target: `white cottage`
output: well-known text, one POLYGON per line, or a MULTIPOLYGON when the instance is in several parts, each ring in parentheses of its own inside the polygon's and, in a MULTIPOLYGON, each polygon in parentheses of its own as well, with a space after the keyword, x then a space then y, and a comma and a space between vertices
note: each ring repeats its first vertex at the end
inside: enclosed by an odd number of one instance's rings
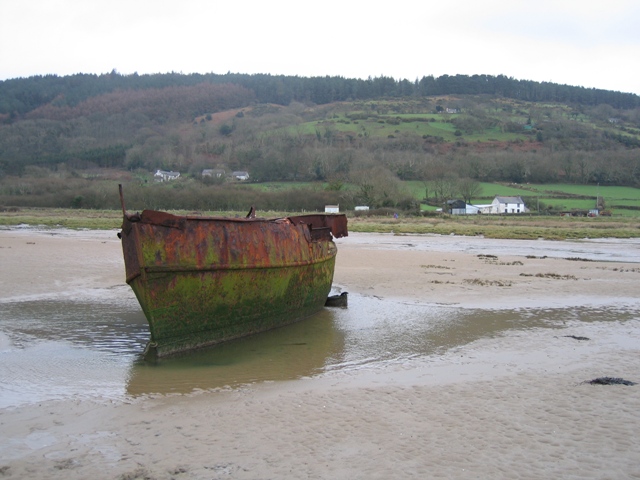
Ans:
POLYGON ((493 201, 491 205, 491 213, 495 214, 514 213, 521 213, 528 212, 529 210, 520 196, 496 196, 493 201))
POLYGON ((180 177, 180 173, 179 172, 169 171, 157 170, 155 174, 154 175, 154 179, 157 181, 161 182, 174 180, 180 177))

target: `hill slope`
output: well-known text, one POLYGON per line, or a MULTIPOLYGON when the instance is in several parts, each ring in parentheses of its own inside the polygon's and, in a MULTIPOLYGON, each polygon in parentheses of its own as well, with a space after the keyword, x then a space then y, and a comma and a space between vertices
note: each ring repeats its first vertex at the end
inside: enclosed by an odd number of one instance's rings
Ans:
POLYGON ((398 197, 398 179, 433 183, 444 196, 460 178, 481 182, 562 183, 639 186, 640 178, 640 104, 636 95, 486 76, 425 77, 413 83, 384 77, 363 80, 328 77, 307 78, 260 75, 168 75, 122 76, 114 73, 106 76, 37 77, 0 82, 0 112, 4 112, 0 129, 0 189, 7 195, 27 195, 41 178, 39 188, 51 189, 52 177, 114 178, 123 175, 145 178, 157 169, 175 170, 200 181, 202 169, 218 169, 227 175, 234 170, 249 170, 252 181, 325 181, 335 190, 347 182, 376 196, 370 200, 385 204, 385 198, 398 197), (106 175, 104 169, 121 172, 106 175))

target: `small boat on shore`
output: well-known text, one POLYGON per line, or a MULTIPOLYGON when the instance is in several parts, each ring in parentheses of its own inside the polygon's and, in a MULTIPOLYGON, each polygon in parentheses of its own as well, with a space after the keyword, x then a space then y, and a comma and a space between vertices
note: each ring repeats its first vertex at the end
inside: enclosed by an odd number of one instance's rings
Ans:
POLYGON ((122 190, 120 185, 123 222, 119 236, 122 241, 127 283, 131 286, 149 323, 151 338, 145 352, 145 356, 163 356, 219 343, 292 323, 319 311, 325 305, 332 285, 337 248, 332 239, 348 235, 346 215, 342 214, 313 214, 272 219, 256 218, 253 208, 246 218, 180 216, 161 211, 145 210, 141 213, 128 213, 125 208, 122 190))

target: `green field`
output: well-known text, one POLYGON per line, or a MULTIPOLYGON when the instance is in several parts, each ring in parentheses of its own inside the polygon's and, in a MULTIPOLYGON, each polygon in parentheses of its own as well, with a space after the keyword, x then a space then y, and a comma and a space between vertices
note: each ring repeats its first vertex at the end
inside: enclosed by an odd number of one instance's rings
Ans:
POLYGON ((457 129, 451 120, 456 118, 458 114, 373 114, 361 119, 353 119, 346 115, 335 114, 330 118, 307 122, 293 127, 289 127, 285 130, 292 134, 314 134, 325 135, 327 131, 337 132, 355 137, 363 136, 392 138, 399 135, 407 134, 416 135, 420 137, 440 137, 441 141, 449 142, 462 141, 510 141, 523 140, 530 137, 523 133, 506 133, 496 126, 471 134, 465 133, 459 136, 454 135, 457 129))
MULTIPOLYGON (((481 194, 472 200, 472 204, 478 205, 491 203, 495 196, 522 196, 531 212, 537 212, 537 205, 551 206, 555 210, 587 210, 595 208, 596 196, 600 196, 604 198, 606 209, 616 216, 629 217, 640 217, 640 189, 631 187, 560 184, 537 185, 529 184, 524 185, 488 183, 481 183, 481 194)), ((416 199, 423 199, 425 195, 425 182, 415 181, 404 182, 407 188, 416 199)), ((423 210, 435 210, 437 207, 423 205, 423 210)))
MULTIPOLYGON (((537 213, 538 205, 551 206, 554 211, 587 210, 595 208, 596 194, 604 198, 606 207, 615 216, 640 218, 640 189, 629 187, 562 184, 536 185, 530 184, 524 185, 489 183, 480 183, 481 189, 480 195, 472 200, 472 204, 478 205, 491 203, 496 195, 505 196, 522 196, 532 213, 537 213)), ((254 188, 266 191, 282 191, 290 189, 302 189, 307 188, 324 189, 328 187, 327 183, 311 184, 307 182, 266 182, 257 184, 247 184, 254 188)), ((420 181, 405 181, 404 184, 410 195, 420 201, 425 198, 425 183, 420 181)), ((423 204, 421 210, 434 211, 439 207, 423 204)), ((344 184, 341 189, 346 190, 357 189, 355 185, 344 184)))
MULTIPOLYGON (((548 206, 552 206, 556 209, 563 210, 586 210, 595 208, 596 196, 604 198, 606 209, 611 211, 615 215, 640 217, 640 189, 631 187, 582 185, 567 184, 523 185, 519 186, 513 185, 503 187, 495 184, 482 184, 484 198, 492 198, 495 193, 489 193, 499 189, 500 193, 494 192, 500 195, 518 195, 533 200, 539 201, 548 206)), ((530 209, 534 210, 535 205, 528 205, 530 209)))

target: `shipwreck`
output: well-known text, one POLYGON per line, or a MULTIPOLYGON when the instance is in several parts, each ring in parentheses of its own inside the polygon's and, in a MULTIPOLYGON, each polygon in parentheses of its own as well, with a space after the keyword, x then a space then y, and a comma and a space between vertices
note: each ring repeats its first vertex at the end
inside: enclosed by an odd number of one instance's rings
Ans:
POLYGON ((342 214, 312 214, 271 219, 257 218, 252 208, 246 218, 211 217, 191 215, 182 216, 154 210, 130 213, 125 210, 122 186, 119 187, 124 220, 119 235, 122 242, 127 283, 131 286, 149 323, 151 338, 145 350, 145 356, 163 356, 216 344, 293 323, 317 312, 325 305, 332 286, 337 248, 332 239, 348 236, 346 215, 342 214))

